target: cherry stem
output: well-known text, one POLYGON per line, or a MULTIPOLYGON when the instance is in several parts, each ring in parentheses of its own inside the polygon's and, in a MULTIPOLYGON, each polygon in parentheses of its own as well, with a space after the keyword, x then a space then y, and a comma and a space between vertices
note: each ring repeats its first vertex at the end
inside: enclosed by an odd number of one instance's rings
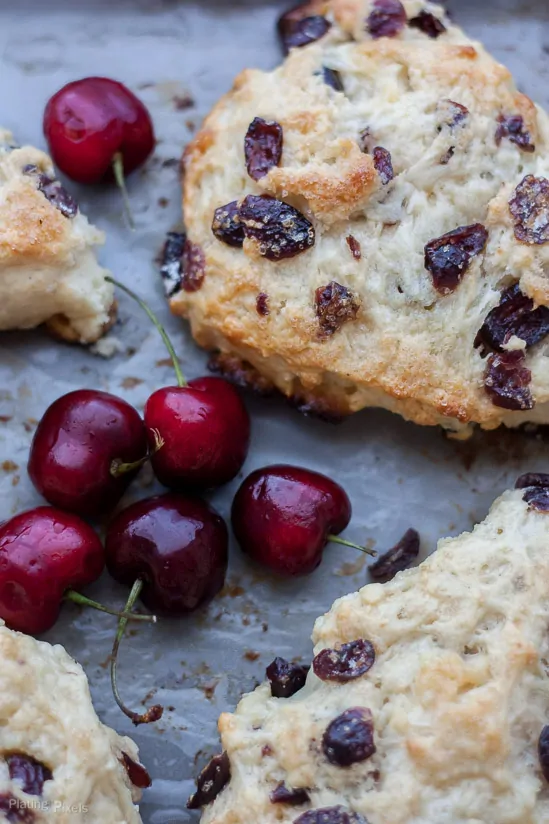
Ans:
POLYGON ((151 428, 154 439, 154 448, 148 451, 148 454, 139 460, 129 463, 124 463, 119 459, 115 459, 111 462, 110 473, 115 478, 122 476, 122 475, 139 469, 153 457, 158 451, 164 447, 165 442, 160 433, 157 429, 151 428))
MULTIPOLYGON (((118 627, 111 655, 111 663, 110 667, 111 677, 111 684, 114 697, 117 704, 122 711, 133 723, 136 726, 157 721, 163 716, 163 707, 159 705, 155 705, 151 707, 142 714, 130 710, 123 702, 118 691, 117 680, 117 662, 120 644, 125 632, 128 620, 123 614, 119 621, 118 627)), ((142 590, 143 586, 143 581, 138 578, 133 585, 124 609, 124 613, 131 613, 134 605, 142 590)))
POLYGON ((179 387, 184 387, 188 385, 183 374, 173 345, 164 328, 157 317, 146 303, 134 292, 126 286, 110 276, 106 276, 105 280, 111 283, 126 293, 140 305, 156 328, 160 334, 171 358, 179 387))
POLYGON ((113 156, 112 163, 113 171, 116 183, 122 194, 126 216, 131 230, 135 230, 135 224, 132 212, 124 174, 124 165, 122 153, 118 152, 113 156))
POLYGON ((64 594, 65 599, 81 606, 89 607, 113 616, 120 618, 124 618, 127 620, 147 622, 152 623, 156 623, 156 616, 144 615, 126 611, 122 612, 109 608, 73 590, 69 589, 64 594))
POLYGON ((338 536, 332 535, 328 535, 328 541, 334 543, 353 548, 371 556, 375 557, 378 553, 374 550, 349 541, 338 536))

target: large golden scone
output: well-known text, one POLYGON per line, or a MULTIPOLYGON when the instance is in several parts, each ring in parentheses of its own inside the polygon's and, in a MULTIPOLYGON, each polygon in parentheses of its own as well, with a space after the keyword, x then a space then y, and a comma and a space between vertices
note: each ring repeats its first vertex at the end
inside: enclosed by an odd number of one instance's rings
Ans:
POLYGON ((55 174, 50 158, 43 152, 30 146, 15 147, 10 133, 0 130, 0 332, 13 329, 30 329, 45 322, 54 334, 70 342, 89 343, 97 341, 114 320, 115 309, 113 287, 104 279, 108 272, 98 264, 94 248, 104 242, 104 234, 91 225, 68 193, 55 179, 55 174))
MULTIPOLYGON (((404 0, 407 21, 394 37, 372 37, 381 10, 370 0, 335 0, 310 4, 309 13, 324 13, 332 26, 324 38, 292 52, 275 72, 245 71, 209 116, 184 156, 184 214, 190 244, 183 257, 180 288, 171 298, 171 310, 188 318, 198 344, 218 351, 229 372, 244 363, 298 403, 340 416, 368 406, 384 407, 418 423, 466 432, 472 423, 491 428, 549 421, 548 317, 549 284, 549 118, 518 90, 508 71, 448 20, 442 7, 418 0, 404 0), (281 245, 253 240, 262 230, 256 201, 241 212, 244 197, 268 194, 297 208, 313 227, 300 238, 303 251, 292 257, 272 261, 281 245), (244 138, 255 117, 278 123, 283 131, 283 152, 279 164, 255 181, 246 170, 244 138), (215 209, 236 201, 243 246, 229 246, 211 232, 215 209), (504 296, 515 301, 498 333, 474 342, 489 313, 504 296), (431 243, 462 226, 469 229, 438 243, 431 243)), ((292 216, 283 228, 291 235, 292 216)), ((396 0, 378 0, 392 7, 396 0)))
POLYGON ((364 672, 365 656, 358 667, 333 667, 342 680, 326 680, 327 656, 339 663, 338 653, 322 653, 309 673, 305 686, 289 698, 273 698, 268 683, 243 698, 235 713, 221 715, 221 741, 230 763, 230 781, 205 811, 201 824, 496 824, 546 824, 549 820, 549 785, 542 771, 538 750, 540 736, 545 744, 545 773, 549 779, 549 612, 549 514, 529 507, 523 496, 540 496, 549 507, 549 489, 507 491, 494 504, 486 519, 470 533, 441 541, 436 552, 418 568, 398 574, 389 584, 372 584, 340 600, 316 624, 313 637, 316 655, 359 640, 372 643, 376 661, 364 672), (286 790, 306 790, 306 797, 275 801, 282 781, 286 790), (335 722, 351 709, 362 723, 335 722))

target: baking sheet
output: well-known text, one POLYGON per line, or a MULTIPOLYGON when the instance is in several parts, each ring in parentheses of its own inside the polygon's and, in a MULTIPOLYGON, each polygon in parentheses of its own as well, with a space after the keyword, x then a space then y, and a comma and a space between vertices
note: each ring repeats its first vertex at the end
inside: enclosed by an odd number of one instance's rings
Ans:
MULTIPOLYGON (((273 67, 280 58, 274 31, 275 19, 287 2, 179 2, 172 0, 100 0, 80 3, 24 1, 0 6, 0 98, 1 124, 12 129, 19 141, 44 146, 40 122, 46 99, 69 80, 97 73, 122 80, 141 96, 153 114, 158 136, 157 151, 145 170, 131 178, 129 186, 138 229, 133 234, 125 226, 116 192, 72 187, 89 217, 109 233, 101 258, 117 277, 137 288, 166 322, 189 378, 204 373, 206 357, 195 348, 181 323, 169 316, 154 261, 166 233, 181 219, 176 160, 201 118, 244 66, 273 67)), ((245 562, 233 545, 227 588, 205 612, 190 618, 132 630, 122 649, 119 678, 123 694, 130 706, 160 702, 167 708, 162 722, 135 731, 114 705, 110 692, 107 666, 114 628, 110 617, 68 606, 47 640, 62 643, 85 666, 98 712, 105 722, 135 738, 155 783, 144 795, 142 813, 145 824, 191 824, 198 816, 184 809, 195 773, 218 748, 216 717, 259 681, 273 655, 309 660, 311 624, 336 598, 367 583, 366 559, 346 547, 329 547, 322 567, 307 579, 278 583, 245 562)), ((477 436, 469 443, 449 442, 440 431, 418 428, 384 412, 365 411, 337 427, 302 418, 282 401, 247 398, 253 418, 253 444, 243 474, 268 463, 286 461, 324 471, 342 483, 352 498, 355 513, 347 537, 383 550, 395 543, 410 525, 421 531, 423 556, 435 548, 437 537, 456 534, 483 518, 493 498, 525 470, 547 470, 548 436, 499 432, 477 436)), ((42 333, 0 335, 0 518, 40 503, 26 476, 25 465, 34 426, 48 404, 63 393, 78 387, 99 387, 121 395, 141 408, 151 390, 174 380, 161 341, 136 306, 120 294, 120 319, 114 331, 118 353, 110 360, 54 342, 42 333)), ((545 2, 454 0, 447 4, 456 18, 514 71, 522 90, 549 106, 549 8, 545 2)), ((105 576, 90 593, 115 606, 125 601, 126 591, 105 576)), ((146 470, 124 502, 160 491, 146 470)), ((211 497, 218 510, 227 517, 238 480, 211 497)))

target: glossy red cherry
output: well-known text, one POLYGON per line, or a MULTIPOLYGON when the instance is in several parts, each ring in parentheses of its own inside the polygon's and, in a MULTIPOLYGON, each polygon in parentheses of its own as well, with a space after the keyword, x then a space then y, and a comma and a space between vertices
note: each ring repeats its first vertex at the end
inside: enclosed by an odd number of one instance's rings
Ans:
POLYGON ((147 454, 147 436, 144 423, 136 410, 129 404, 116 396, 97 390, 77 390, 61 397, 48 408, 37 427, 31 446, 28 467, 29 476, 37 490, 53 505, 84 516, 98 515, 115 507, 139 467, 131 468, 133 464, 139 464, 147 454))
POLYGON ((147 305, 134 293, 122 284, 112 281, 135 299, 148 315, 160 333, 172 358, 179 385, 161 388, 152 394, 145 405, 144 418, 151 442, 151 463, 156 476, 161 483, 169 488, 195 493, 222 485, 236 477, 247 456, 250 439, 250 418, 240 394, 234 386, 222 378, 204 377, 186 382, 173 347, 162 326, 147 305), (156 452, 154 442, 159 436, 164 446, 156 452))
POLYGON ((75 516, 49 507, 43 506, 20 514, 0 525, 0 616, 10 628, 30 634, 39 634, 51 628, 58 618, 63 597, 69 589, 82 587, 96 580, 104 568, 104 553, 102 544, 92 528, 75 516))
POLYGON ((364 551, 368 550, 334 537, 348 526, 351 516, 351 505, 347 495, 341 486, 326 476, 310 470, 286 465, 273 465, 252 472, 243 482, 234 499, 232 510, 232 524, 235 536, 243 551, 259 563, 282 575, 289 576, 305 575, 315 570, 321 562, 324 548, 329 541, 343 543, 364 551))
POLYGON ((104 77, 88 77, 66 85, 49 100, 45 109, 43 128, 55 164, 70 178, 81 183, 97 183, 113 176, 113 163, 118 156, 126 176, 143 164, 152 152, 155 144, 154 130, 150 114, 142 102, 122 83, 104 77))

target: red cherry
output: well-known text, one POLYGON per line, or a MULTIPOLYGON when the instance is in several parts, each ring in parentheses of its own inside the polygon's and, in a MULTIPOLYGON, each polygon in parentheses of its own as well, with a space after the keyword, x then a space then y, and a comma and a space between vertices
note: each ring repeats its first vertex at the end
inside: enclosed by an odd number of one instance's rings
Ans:
POLYGON ((315 570, 321 562, 324 548, 329 541, 343 543, 369 553, 369 551, 334 536, 346 529, 351 517, 351 505, 347 495, 341 486, 326 476, 306 469, 285 465, 274 465, 254 471, 244 480, 235 497, 232 509, 232 524, 235 536, 243 551, 259 563, 280 574, 287 576, 305 575, 315 570))
POLYGON ((123 173, 127 175, 142 165, 153 151, 155 142, 152 120, 144 104, 122 83, 104 77, 88 77, 66 85, 49 100, 45 109, 43 127, 52 157, 59 169, 75 181, 88 184, 97 183, 113 176, 113 162, 118 155, 123 163, 123 173))
POLYGON ((203 377, 186 382, 173 347, 164 329, 152 311, 134 292, 111 278, 107 278, 138 302, 161 334, 173 362, 179 385, 161 388, 152 394, 145 405, 144 418, 146 427, 151 428, 152 466, 157 478, 163 485, 176 490, 190 490, 194 493, 224 484, 236 477, 247 456, 250 439, 250 418, 238 390, 223 378, 203 377), (165 446, 157 452, 152 442, 155 432, 165 446))
POLYGON ((47 409, 38 426, 31 445, 28 467, 29 475, 35 487, 51 504, 84 516, 93 516, 114 508, 138 470, 138 466, 147 454, 147 437, 144 424, 137 411, 125 401, 111 394, 94 390, 77 390, 61 397, 47 409))
POLYGON ((10 628, 30 634, 38 634, 46 631, 54 625, 59 615, 62 600, 68 588, 79 588, 89 584, 99 578, 104 566, 104 552, 100 540, 91 527, 75 516, 49 507, 43 506, 20 514, 0 525, 0 616, 10 628))

